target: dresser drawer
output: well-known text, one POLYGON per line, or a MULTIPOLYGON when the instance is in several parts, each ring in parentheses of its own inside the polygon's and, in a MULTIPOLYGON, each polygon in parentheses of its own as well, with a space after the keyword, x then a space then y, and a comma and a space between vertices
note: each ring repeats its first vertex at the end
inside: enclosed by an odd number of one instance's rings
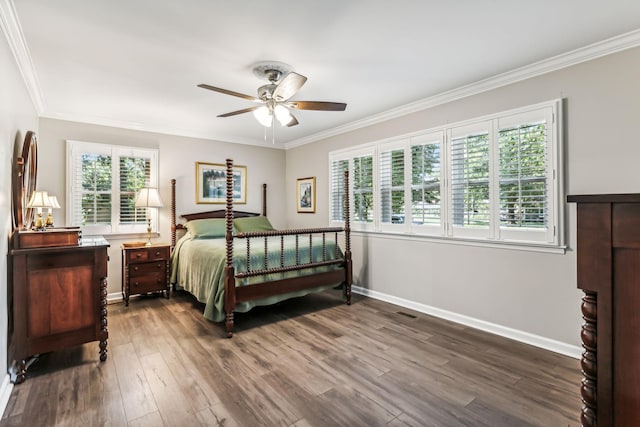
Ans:
POLYGON ((166 273, 166 261, 162 260, 163 261, 156 261, 140 263, 132 264, 128 265, 129 271, 129 277, 133 279, 135 277, 144 276, 152 274, 161 274, 163 277, 166 273))
POLYGON ((166 290, 165 282, 166 283, 164 275, 147 275, 149 276, 137 277, 131 277, 129 282, 130 286, 130 294, 137 294, 149 292, 162 291, 166 290))
POLYGON ((131 250, 127 251, 127 260, 129 263, 149 261, 156 260, 165 260, 169 258, 170 247, 145 247, 143 248, 136 248, 135 250, 131 250))

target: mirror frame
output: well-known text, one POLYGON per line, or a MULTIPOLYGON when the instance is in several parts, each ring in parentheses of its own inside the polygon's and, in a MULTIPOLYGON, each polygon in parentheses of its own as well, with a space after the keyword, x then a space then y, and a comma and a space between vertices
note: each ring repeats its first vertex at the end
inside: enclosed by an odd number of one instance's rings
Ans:
POLYGON ((26 229, 32 224, 34 213, 34 209, 26 207, 32 194, 36 190, 37 176, 37 140, 35 132, 27 131, 22 147, 21 156, 16 159, 14 167, 13 182, 13 200, 14 228, 18 230, 26 229))

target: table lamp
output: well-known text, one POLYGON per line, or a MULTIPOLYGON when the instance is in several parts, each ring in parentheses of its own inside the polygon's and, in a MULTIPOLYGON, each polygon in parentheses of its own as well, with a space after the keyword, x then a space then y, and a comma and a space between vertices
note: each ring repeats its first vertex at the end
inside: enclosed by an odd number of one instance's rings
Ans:
POLYGON ((31 196, 29 201, 27 205, 28 208, 37 208, 37 215, 35 219, 33 224, 33 228, 38 231, 44 231, 45 229, 44 223, 42 215, 42 208, 47 208, 51 207, 47 191, 34 191, 31 196))
POLYGON ((54 225, 52 213, 52 209, 57 208, 61 208, 61 207, 58 202, 56 196, 49 196, 48 198, 50 206, 48 207, 48 211, 47 216, 45 222, 45 226, 48 227, 53 227, 54 225))
POLYGON ((148 208, 159 208, 164 206, 159 194, 157 188, 149 187, 145 187, 140 190, 135 201, 135 208, 143 208, 147 209, 146 211, 147 223, 147 228, 148 240, 145 246, 151 246, 151 233, 152 229, 151 224, 151 218, 149 214, 148 208))

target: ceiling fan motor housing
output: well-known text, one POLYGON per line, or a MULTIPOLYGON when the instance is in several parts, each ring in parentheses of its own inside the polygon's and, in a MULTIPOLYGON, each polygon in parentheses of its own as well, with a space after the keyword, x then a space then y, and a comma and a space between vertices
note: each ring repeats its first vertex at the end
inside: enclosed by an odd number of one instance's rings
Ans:
POLYGON ((270 84, 264 85, 258 88, 258 98, 264 101, 271 99, 272 99, 274 90, 277 86, 278 85, 272 83, 270 84))

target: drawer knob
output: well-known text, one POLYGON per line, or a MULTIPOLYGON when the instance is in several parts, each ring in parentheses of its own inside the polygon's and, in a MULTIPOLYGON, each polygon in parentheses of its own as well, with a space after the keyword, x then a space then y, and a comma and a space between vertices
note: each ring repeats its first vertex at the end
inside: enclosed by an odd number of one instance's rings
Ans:
POLYGON ((155 255, 158 256, 160 256, 160 251, 157 251, 155 255))
POLYGON ((136 256, 137 257, 139 258, 143 255, 141 253, 137 253, 136 256))
POLYGON ((134 266, 133 270, 134 268, 134 271, 138 271, 139 269, 139 267, 138 266, 134 266))

